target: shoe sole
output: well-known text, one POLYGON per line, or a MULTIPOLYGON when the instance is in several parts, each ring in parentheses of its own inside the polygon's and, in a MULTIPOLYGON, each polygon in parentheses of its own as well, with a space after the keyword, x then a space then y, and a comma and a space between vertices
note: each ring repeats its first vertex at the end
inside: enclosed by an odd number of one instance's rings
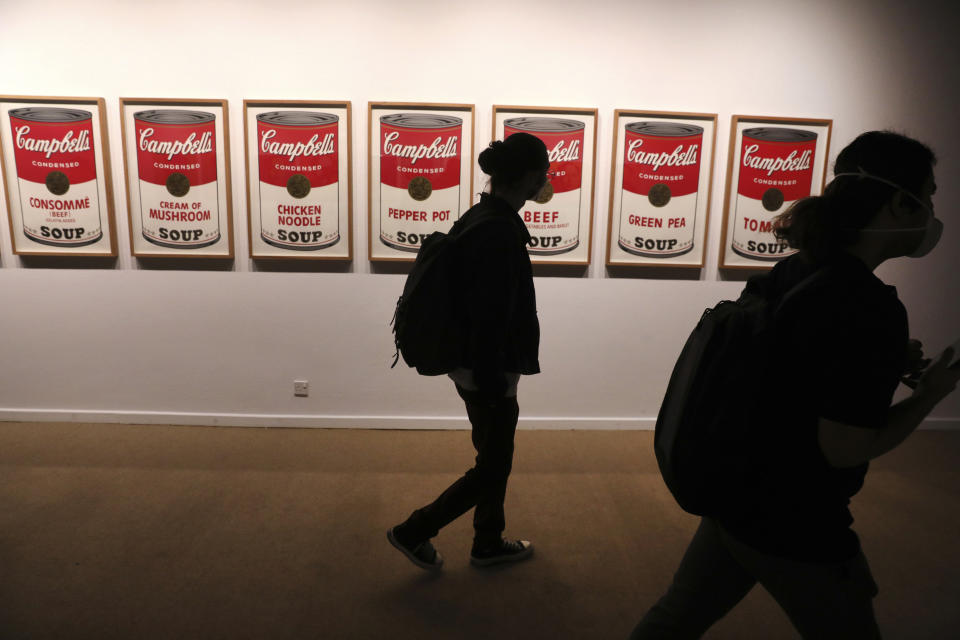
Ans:
POLYGON ((470 562, 472 566, 479 567, 487 567, 499 564, 514 563, 523 561, 533 556, 534 551, 532 545, 520 553, 507 555, 494 556, 490 558, 478 558, 471 555, 470 562))
POLYGON ((442 568, 443 560, 441 556, 437 553, 438 562, 433 564, 425 562, 416 557, 413 553, 401 544, 395 537, 392 528, 387 530, 387 538, 391 545, 400 551, 415 565, 425 570, 434 572, 438 571, 442 568))

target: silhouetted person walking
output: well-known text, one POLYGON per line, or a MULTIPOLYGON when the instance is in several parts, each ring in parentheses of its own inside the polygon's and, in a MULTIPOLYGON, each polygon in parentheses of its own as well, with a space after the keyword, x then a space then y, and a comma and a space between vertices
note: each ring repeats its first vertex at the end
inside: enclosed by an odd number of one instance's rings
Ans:
POLYGON ((891 132, 867 132, 840 152, 834 168, 835 176, 822 195, 800 200, 775 221, 775 233, 800 252, 778 263, 770 273, 749 279, 746 290, 765 296, 773 309, 785 293, 819 269, 829 272, 776 320, 773 357, 782 359, 781 373, 755 392, 764 399, 749 447, 751 479, 735 512, 703 518, 666 594, 653 606, 634 630, 631 639, 698 638, 742 599, 758 581, 775 598, 805 639, 879 639, 871 601, 878 591, 852 525, 848 500, 861 489, 869 461, 898 446, 957 384, 960 372, 950 365, 949 351, 920 374, 913 395, 891 407, 893 394, 902 376, 919 373, 925 363, 918 342, 908 340, 907 314, 894 289, 877 278, 872 271, 889 258, 926 255, 938 242, 943 225, 934 217, 931 198, 935 190, 932 152, 919 142, 891 132))
POLYGON ((511 468, 518 415, 517 387, 520 376, 539 373, 539 330, 531 265, 526 246, 531 238, 518 214, 525 201, 536 196, 545 184, 549 163, 546 146, 536 137, 520 132, 502 141, 495 141, 478 156, 481 169, 491 177, 491 192, 482 194, 479 203, 466 212, 451 233, 456 235, 465 334, 460 367, 450 373, 467 412, 472 428, 472 441, 477 452, 476 464, 432 503, 414 511, 406 521, 388 530, 388 540, 418 566, 437 571, 444 561, 430 541, 441 528, 474 507, 474 539, 470 562, 477 567, 529 558, 534 549, 529 541, 503 539, 505 493, 511 468))

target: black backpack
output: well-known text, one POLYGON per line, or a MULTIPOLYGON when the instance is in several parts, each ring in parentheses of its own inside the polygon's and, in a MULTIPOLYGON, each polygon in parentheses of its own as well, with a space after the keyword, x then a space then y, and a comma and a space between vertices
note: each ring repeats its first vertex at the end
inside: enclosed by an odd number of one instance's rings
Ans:
POLYGON ((726 300, 705 311, 684 345, 672 373, 657 419, 654 438, 654 449, 662 477, 681 508, 696 515, 734 514, 744 507, 741 495, 751 487, 751 436, 761 404, 758 395, 768 374, 768 356, 772 349, 776 320, 789 302, 796 302, 798 292, 810 290, 815 283, 824 280, 823 269, 809 276, 785 294, 778 304, 772 306, 764 296, 745 292, 735 301, 726 300))
POLYGON ((456 283, 460 268, 457 242, 462 234, 478 226, 490 218, 483 215, 464 227, 463 218, 455 222, 449 233, 434 231, 423 241, 396 305, 392 323, 396 351, 391 368, 395 367, 401 356, 408 366, 414 367, 420 375, 439 375, 451 372, 460 365, 465 325, 459 291, 456 283))

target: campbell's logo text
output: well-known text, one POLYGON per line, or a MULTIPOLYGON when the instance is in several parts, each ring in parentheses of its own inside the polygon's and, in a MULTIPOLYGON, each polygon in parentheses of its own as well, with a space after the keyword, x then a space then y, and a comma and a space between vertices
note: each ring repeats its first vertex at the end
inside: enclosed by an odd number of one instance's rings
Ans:
POLYGON ((383 155, 409 159, 411 166, 421 159, 440 159, 458 157, 458 136, 450 136, 444 143, 441 136, 437 136, 430 145, 421 144, 407 145, 394 143, 399 136, 399 132, 394 131, 389 133, 384 137, 383 148, 383 155))
POLYGON ((213 152, 213 132, 204 132, 202 136, 198 138, 196 132, 191 133, 185 140, 163 141, 152 139, 155 130, 151 127, 140 130, 139 147, 141 151, 164 155, 169 161, 176 155, 199 155, 213 152))
POLYGON ((575 140, 571 141, 568 146, 562 139, 549 151, 549 163, 557 162, 576 161, 580 159, 580 140, 575 140))
POLYGON ((303 156, 322 156, 336 153, 335 134, 327 133, 321 141, 319 134, 315 134, 306 142, 277 142, 272 140, 278 133, 273 128, 262 132, 261 139, 261 152, 266 154, 286 156, 288 161, 292 162, 297 158, 303 156))
POLYGON ((53 154, 62 153, 76 153, 90 150, 90 138, 89 131, 84 130, 77 133, 68 130, 61 139, 49 139, 29 137, 31 129, 28 124, 15 128, 17 148, 33 152, 44 153, 48 160, 53 154))
POLYGON ((787 157, 765 157, 752 155, 759 150, 759 144, 752 144, 744 149, 743 158, 743 166, 760 171, 766 171, 768 176, 775 172, 792 171, 802 171, 810 169, 813 152, 808 149, 798 155, 798 150, 793 150, 787 157))
POLYGON ((657 171, 661 166, 678 167, 694 165, 698 163, 698 145, 692 144, 685 150, 682 144, 678 145, 672 152, 646 152, 640 149, 643 144, 643 140, 637 139, 630 142, 627 152, 627 158, 629 162, 651 166, 653 171, 657 171))

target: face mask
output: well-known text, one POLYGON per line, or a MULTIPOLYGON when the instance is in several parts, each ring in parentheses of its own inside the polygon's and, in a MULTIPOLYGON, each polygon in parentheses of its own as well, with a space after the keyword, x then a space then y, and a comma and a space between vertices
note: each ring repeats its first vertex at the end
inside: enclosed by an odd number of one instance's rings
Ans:
POLYGON ((936 218, 932 210, 917 197, 895 182, 868 173, 861 168, 859 173, 847 172, 837 174, 833 177, 852 176, 870 179, 887 184, 904 193, 914 200, 929 214, 925 225, 921 227, 911 227, 895 229, 861 229, 860 232, 885 233, 897 233, 915 231, 925 231, 919 245, 907 256, 915 258, 923 257, 930 253, 937 245, 942 235, 943 227, 943 222, 936 218))
POLYGON ((531 192, 527 195, 526 200, 532 200, 536 198, 541 192, 543 188, 544 188, 548 181, 546 174, 544 174, 542 178, 538 180, 537 184, 531 187, 531 192))
POLYGON ((907 256, 915 258, 923 257, 930 253, 937 245, 942 235, 943 227, 943 222, 934 217, 931 211, 929 216, 924 235, 920 243, 915 250, 907 256))

